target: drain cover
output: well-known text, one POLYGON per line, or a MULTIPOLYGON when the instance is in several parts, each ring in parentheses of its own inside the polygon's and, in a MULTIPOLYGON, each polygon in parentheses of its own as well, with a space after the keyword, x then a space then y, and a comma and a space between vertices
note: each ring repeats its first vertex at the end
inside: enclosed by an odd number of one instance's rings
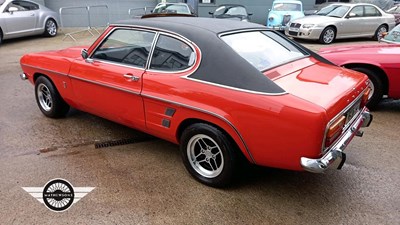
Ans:
POLYGON ((137 143, 154 140, 155 138, 151 136, 141 136, 143 137, 126 138, 128 139, 113 140, 98 142, 97 142, 94 144, 96 149, 101 148, 103 148, 117 146, 130 144, 137 143))

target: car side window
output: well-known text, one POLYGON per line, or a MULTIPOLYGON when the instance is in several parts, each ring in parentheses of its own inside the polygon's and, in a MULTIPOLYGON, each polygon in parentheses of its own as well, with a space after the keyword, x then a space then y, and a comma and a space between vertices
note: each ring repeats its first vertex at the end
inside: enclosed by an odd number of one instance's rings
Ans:
POLYGON ((39 9, 39 6, 37 4, 25 1, 12 1, 7 7, 7 12, 10 7, 14 7, 18 9, 18 11, 26 11, 35 10, 39 9))
POLYGON ((365 6, 365 16, 368 17, 374 17, 379 16, 381 15, 379 11, 374 7, 372 6, 365 6))
POLYGON ((150 69, 160 70, 165 71, 178 71, 186 69, 190 67, 194 64, 196 55, 193 49, 187 44, 182 41, 175 38, 163 35, 160 35, 156 44, 153 55, 151 61, 150 69))
POLYGON ((152 43, 156 33, 145 31, 139 30, 123 29, 119 29, 112 32, 102 43, 91 56, 94 59, 96 59, 124 64, 131 65, 136 67, 145 68, 149 55, 152 43))
POLYGON ((356 6, 351 10, 350 15, 351 13, 355 14, 351 17, 363 17, 364 14, 363 9, 364 11, 363 6, 356 6))

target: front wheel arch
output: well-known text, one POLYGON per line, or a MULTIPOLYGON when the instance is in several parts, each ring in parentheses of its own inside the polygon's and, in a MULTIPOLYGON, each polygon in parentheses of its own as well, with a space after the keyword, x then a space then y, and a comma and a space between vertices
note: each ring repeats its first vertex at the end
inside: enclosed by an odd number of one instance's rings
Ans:
POLYGON ((337 34, 337 29, 334 25, 330 25, 326 27, 325 27, 321 33, 318 41, 323 44, 330 44, 334 42, 332 41, 335 41, 337 34), (330 42, 326 42, 324 39, 324 34, 328 29, 332 29, 334 33, 333 36, 332 40, 330 42))
POLYGON ((388 94, 389 82, 386 74, 382 69, 377 66, 368 64, 347 64, 349 65, 344 65, 345 68, 352 69, 363 73, 367 75, 374 85, 382 86, 382 90, 379 91, 381 96, 378 100, 373 97, 371 99, 371 100, 367 105, 370 109, 375 109, 380 101, 383 95, 387 95, 388 94))
POLYGON ((47 117, 54 118, 58 118, 65 117, 68 112, 70 107, 64 100, 57 89, 56 85, 54 83, 48 76, 36 74, 34 75, 35 95, 36 101, 39 108, 42 113, 47 117))

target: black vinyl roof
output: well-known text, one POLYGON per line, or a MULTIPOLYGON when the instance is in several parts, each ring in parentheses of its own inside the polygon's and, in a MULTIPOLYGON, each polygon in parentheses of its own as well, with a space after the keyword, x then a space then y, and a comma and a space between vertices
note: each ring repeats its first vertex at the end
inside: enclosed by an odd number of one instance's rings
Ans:
POLYGON ((188 17, 156 17, 158 18, 134 19, 121 21, 116 24, 121 25, 147 27, 150 29, 163 30, 175 33, 180 35, 195 43, 200 48, 202 56, 200 66, 189 78, 248 91, 257 92, 268 94, 281 94, 286 92, 238 54, 218 36, 219 34, 227 32, 243 31, 249 29, 258 29, 267 30, 266 26, 247 22, 210 18, 188 17))
POLYGON ((175 17, 163 17, 153 18, 139 19, 135 19, 120 21, 116 24, 127 25, 132 25, 147 26, 156 28, 160 29, 169 30, 176 33, 182 34, 188 32, 202 32, 207 31, 218 34, 221 33, 236 30, 256 28, 260 28, 265 29, 266 27, 259 24, 252 23, 239 21, 225 20, 217 19, 213 18, 189 17, 181 17, 177 16, 175 17))

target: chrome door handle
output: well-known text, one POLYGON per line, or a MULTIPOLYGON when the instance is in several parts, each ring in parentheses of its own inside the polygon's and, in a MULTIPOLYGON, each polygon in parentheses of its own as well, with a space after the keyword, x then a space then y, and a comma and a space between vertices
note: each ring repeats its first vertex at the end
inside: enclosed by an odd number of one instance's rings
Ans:
POLYGON ((140 77, 130 74, 124 74, 123 76, 128 79, 132 81, 136 81, 135 82, 139 81, 140 77))

